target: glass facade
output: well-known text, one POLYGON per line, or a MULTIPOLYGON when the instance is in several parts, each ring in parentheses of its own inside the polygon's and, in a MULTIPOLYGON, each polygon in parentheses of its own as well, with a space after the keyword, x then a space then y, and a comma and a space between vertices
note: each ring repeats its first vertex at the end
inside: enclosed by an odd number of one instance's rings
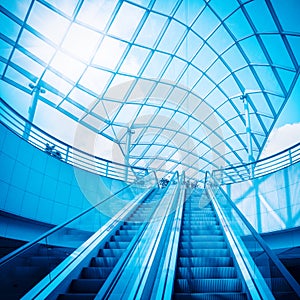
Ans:
POLYGON ((31 93, 36 94, 37 106, 32 116, 33 122, 58 137, 70 135, 78 147, 116 161, 126 162, 133 166, 143 167, 155 170, 162 176, 167 172, 185 171, 188 178, 200 179, 206 170, 235 165, 259 158, 272 129, 299 80, 300 44, 299 1, 257 0, 253 1, 229 0, 181 0, 139 0, 126 1, 106 0, 99 1, 75 0, 28 0, 24 1, 0 0, 0 32, 0 83, 1 97, 30 119, 27 111, 31 104, 31 93), (37 94, 31 87, 42 89, 46 92, 37 94), (90 137, 88 142, 84 142, 87 130, 90 137))

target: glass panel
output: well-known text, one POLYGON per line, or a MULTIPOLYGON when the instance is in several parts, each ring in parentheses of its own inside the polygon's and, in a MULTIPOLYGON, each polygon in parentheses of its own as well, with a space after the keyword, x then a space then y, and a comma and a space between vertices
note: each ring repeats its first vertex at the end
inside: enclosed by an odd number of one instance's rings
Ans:
POLYGON ((177 11, 176 10, 175 18, 179 19, 179 20, 188 25, 190 25, 205 6, 206 5, 203 1, 183 0, 180 5, 177 11))
POLYGON ((256 37, 250 37, 240 42, 240 44, 248 59, 251 63, 267 64, 268 63, 266 58, 258 42, 256 37))
POLYGON ((247 220, 241 217, 241 214, 238 209, 221 188, 216 185, 215 181, 212 180, 209 187, 213 192, 220 207, 222 212, 225 216, 226 221, 231 229, 239 248, 246 254, 243 257, 244 261, 247 262, 247 267, 254 284, 260 287, 260 291, 264 291, 264 293, 270 293, 263 285, 267 285, 276 299, 280 298, 283 292, 289 299, 296 299, 297 297, 288 280, 283 275, 283 269, 285 269, 275 254, 268 247, 264 241, 256 232, 248 222, 247 220))
POLYGON ((290 57, 287 51, 281 36, 277 35, 262 35, 262 39, 267 50, 270 56, 273 63, 273 64, 281 66, 289 67, 293 68, 293 65, 290 57))
POLYGON ((242 93, 235 78, 232 76, 230 76, 224 80, 220 85, 221 89, 226 93, 228 98, 231 98, 237 95, 243 94, 242 93))
POLYGON ((224 1, 222 0, 211 0, 209 3, 211 7, 215 10, 220 17, 222 19, 223 19, 233 12, 237 7, 238 9, 238 2, 234 0, 228 0, 226 1, 226 5, 224 5, 224 1))
MULTIPOLYGON (((14 1, 8 0, 2 0, 1 3, 2 6, 15 15, 22 20, 25 18, 27 11, 31 2, 31 0, 14 1)), ((3 31, 3 28, 2 29, 3 31)))
POLYGON ((10 55, 13 48, 10 44, 6 43, 4 40, 0 39, 0 49, 1 57, 5 58, 3 59, 8 59, 10 55))
POLYGON ((97 52, 93 59, 93 64, 95 64, 112 69, 113 70, 115 69, 121 58, 127 46, 127 44, 116 39, 111 38, 107 36, 105 36, 100 47, 97 52), (110 55, 113 53, 115 55, 110 55))
POLYGON ((1 12, 0 15, 1 33, 9 38, 13 40, 16 40, 17 37, 21 28, 18 24, 13 21, 1 12))
POLYGON ((174 7, 176 3, 176 1, 170 1, 160 0, 156 0, 154 5, 152 9, 163 13, 169 15, 174 7))
POLYGON ((275 12, 279 20, 284 31, 296 32, 300 33, 300 27, 299 16, 298 12, 300 11, 300 5, 299 1, 291 0, 287 0, 283 2, 281 1, 272 1, 272 4, 275 10, 275 12))
POLYGON ((224 27, 225 26, 220 26, 207 41, 215 51, 219 54, 221 54, 228 48, 232 45, 233 45, 234 41, 231 37, 228 32, 224 27))
POLYGON ((248 36, 253 35, 253 31, 249 23, 241 10, 237 10, 236 12, 225 21, 225 23, 231 31, 237 40, 241 39, 248 36))
POLYGON ((168 101, 163 105, 167 107, 172 107, 175 109, 176 109, 180 106, 179 105, 182 107, 180 109, 184 111, 189 111, 188 108, 188 106, 181 106, 180 104, 183 99, 184 98, 186 97, 187 93, 187 91, 182 89, 176 88, 174 88, 170 94, 168 98, 168 101))
POLYGON ((202 74, 200 71, 191 65, 188 65, 190 66, 186 69, 179 82, 182 86, 189 90, 193 88, 193 87, 200 78, 201 78, 202 74))
POLYGON ((68 20, 56 13, 47 8, 43 5, 38 2, 34 2, 33 7, 29 16, 27 23, 39 32, 52 41, 57 44, 59 44, 65 34, 68 27, 70 23, 68 20))
POLYGON ((226 63, 229 67, 233 71, 237 69, 241 68, 247 65, 247 63, 245 59, 236 45, 234 45, 223 54, 222 57, 226 62, 226 63))
POLYGON ((227 99, 223 93, 217 88, 212 92, 212 93, 207 96, 206 101, 208 103, 214 108, 216 108, 218 107, 227 100, 227 99))
POLYGON ((202 71, 204 71, 216 60, 217 56, 213 50, 209 47, 206 45, 205 44, 193 61, 193 64, 197 67, 202 71))
POLYGON ((73 23, 66 36, 62 44, 62 48, 66 50, 70 53, 87 62, 90 62, 91 56, 94 52, 101 36, 97 33, 75 23, 73 23))
POLYGON ((156 114, 158 109, 157 108, 144 105, 143 105, 142 109, 141 109, 137 118, 134 123, 136 125, 147 125, 150 119, 156 114))
POLYGON ((221 60, 217 60, 210 68, 207 72, 207 75, 213 79, 216 83, 218 83, 223 79, 229 75, 230 73, 228 69, 221 60))
POLYGON ((140 31, 138 36, 136 40, 136 43, 146 46, 151 47, 153 47, 159 35, 158 33, 160 33, 164 25, 167 20, 167 18, 155 13, 151 12, 148 16, 148 17, 141 30, 140 31))
POLYGON ((176 58, 178 57, 173 57, 172 61, 171 62, 168 67, 163 76, 165 79, 170 80, 174 82, 176 82, 177 79, 183 70, 186 66, 186 63, 180 59, 176 58))
POLYGON ((135 117, 140 107, 139 105, 124 104, 118 113, 114 121, 117 122, 124 123, 130 125, 135 117))
POLYGON ((83 117, 84 113, 84 112, 77 107, 66 100, 64 100, 60 106, 60 107, 68 112, 74 116, 75 116, 76 119, 81 119, 83 117))
POLYGON ((78 0, 61 0, 58 2, 55 0, 45 0, 49 3, 64 13, 70 16, 72 16, 75 9, 77 5, 78 0))
POLYGON ((158 77, 165 65, 169 58, 169 56, 168 55, 157 52, 155 52, 152 57, 143 73, 143 76, 154 79, 158 77))
POLYGON ((95 97, 76 87, 75 87, 68 96, 70 98, 74 100, 81 105, 88 109, 92 107, 91 106, 95 104, 96 99, 95 97))
POLYGON ((83 1, 82 5, 77 16, 77 19, 87 24, 92 26, 98 30, 102 30, 106 27, 107 23, 110 18, 112 13, 115 8, 117 1, 118 0, 102 1, 95 0, 92 0, 88 1, 83 1))
POLYGON ((57 75, 49 70, 48 71, 47 69, 42 78, 43 81, 50 85, 56 90, 65 95, 69 93, 72 88, 72 85, 66 81, 61 77, 57 75))
POLYGON ((270 13, 267 4, 263 1, 259 1, 255 3, 251 2, 246 5, 246 9, 250 16, 255 27, 258 32, 276 32, 278 31, 276 26, 270 13))
POLYGON ((111 73, 100 70, 96 68, 89 67, 83 75, 79 83, 97 94, 101 94, 101 93, 112 75, 111 73))
POLYGON ((198 35, 205 40, 206 40, 209 35, 215 30, 220 23, 220 22, 215 15, 211 10, 209 7, 206 7, 196 21, 193 26, 194 31, 197 32, 198 35))
POLYGON ((199 82, 198 82, 196 86, 193 90, 193 92, 194 92, 198 95, 203 99, 207 96, 207 95, 215 86, 215 84, 205 76, 203 76, 199 82))
POLYGON ((268 104, 263 94, 259 93, 254 93, 256 94, 252 94, 248 97, 250 97, 252 102, 255 106, 257 110, 258 113, 261 113, 272 116, 272 113, 268 104))
POLYGON ((44 61, 45 63, 49 63, 49 62, 55 51, 55 49, 38 37, 25 29, 24 29, 20 38, 19 43, 20 45, 40 59, 44 61))
POLYGON ((181 40, 183 35, 186 30, 186 28, 179 23, 175 21, 171 21, 168 26, 168 27, 160 41, 158 45, 158 49, 166 52, 173 53, 173 51, 177 45, 181 40))
POLYGON ((260 88, 251 70, 247 67, 237 72, 236 73, 241 83, 246 90, 247 91, 255 91, 260 90, 260 88))
POLYGON ((270 67, 263 67, 258 66, 254 67, 265 89, 265 90, 273 92, 280 95, 283 95, 283 93, 274 74, 274 73, 270 67))
POLYGON ((94 127, 94 128, 97 132, 103 130, 107 125, 107 124, 95 117, 89 114, 85 117, 84 117, 82 121, 85 122, 93 127, 94 127))
POLYGON ((139 72, 150 51, 144 48, 139 47, 135 46, 132 46, 129 52, 124 60, 120 69, 121 72, 123 72, 134 75, 137 75, 139 72))
POLYGON ((144 103, 145 99, 149 92, 152 88, 155 83, 152 81, 139 78, 135 83, 136 83, 133 88, 130 94, 128 99, 132 101, 141 102, 139 103, 144 103))
POLYGON ((39 77, 42 73, 44 71, 44 67, 33 60, 23 53, 16 49, 14 52, 11 61, 20 67, 34 75, 34 76, 39 77))
POLYGON ((178 56, 183 59, 190 61, 192 59, 202 46, 203 45, 203 41, 194 33, 191 31, 189 31, 187 35, 183 41, 181 45, 176 54, 178 56))
POLYGON ((283 69, 277 68, 277 71, 280 77, 280 78, 284 85, 287 91, 289 91, 289 90, 296 75, 294 72, 288 71, 283 69))
POLYGON ((125 40, 130 41, 133 34, 136 30, 139 23, 145 11, 142 9, 136 6, 123 2, 121 7, 109 30, 109 33, 119 37, 122 38, 127 39, 125 40))
POLYGON ((79 78, 83 72, 86 67, 86 65, 74 59, 62 52, 58 51, 52 61, 50 65, 62 74, 63 74, 73 81, 76 82, 79 78))
POLYGON ((5 76, 8 78, 24 87, 28 88, 28 85, 30 81, 31 80, 24 75, 14 69, 10 67, 8 67, 5 76))

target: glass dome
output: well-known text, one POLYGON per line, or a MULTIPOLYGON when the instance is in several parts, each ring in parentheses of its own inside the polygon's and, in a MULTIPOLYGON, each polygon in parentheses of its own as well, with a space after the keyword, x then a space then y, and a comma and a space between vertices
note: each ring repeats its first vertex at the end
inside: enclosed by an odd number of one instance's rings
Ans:
POLYGON ((193 0, 134 0, 130 1, 98 0, 27 0, 21 1, 1 0, 1 42, 0 47, 1 97, 29 118, 30 112, 34 123, 61 137, 90 152, 118 161, 124 161, 132 165, 156 170, 160 175, 177 170, 186 172, 187 177, 199 179, 208 170, 244 163, 259 158, 270 133, 294 89, 299 77, 300 47, 300 24, 299 20, 300 2, 296 0, 279 1, 273 0, 193 0), (34 96, 38 105, 33 109, 31 102, 34 96))

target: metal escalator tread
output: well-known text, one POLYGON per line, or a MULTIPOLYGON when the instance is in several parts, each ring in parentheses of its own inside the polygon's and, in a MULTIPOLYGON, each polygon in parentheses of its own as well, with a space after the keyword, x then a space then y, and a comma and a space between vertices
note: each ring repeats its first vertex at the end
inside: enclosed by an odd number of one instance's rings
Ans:
POLYGON ((247 299, 247 295, 243 291, 243 286, 235 267, 223 233, 220 226, 221 226, 211 203, 209 203, 203 208, 199 206, 200 197, 196 195, 192 195, 185 203, 183 211, 183 217, 178 248, 178 255, 173 299, 236 299, 247 299))
POLYGON ((105 243, 104 247, 99 250, 97 256, 91 258, 89 266, 83 267, 80 274, 79 278, 73 279, 69 287, 67 292, 58 296, 58 299, 62 300, 79 299, 93 299, 102 287, 105 281, 112 271, 114 267, 131 242, 141 226, 142 222, 138 223, 135 221, 140 220, 145 221, 149 213, 152 209, 151 205, 145 209, 144 205, 148 202, 144 202, 143 205, 139 206, 131 215, 120 227, 115 234, 111 236, 109 241, 105 243))
POLYGON ((176 300, 247 300, 247 296, 246 293, 182 293, 180 294, 175 294, 173 299, 176 300))

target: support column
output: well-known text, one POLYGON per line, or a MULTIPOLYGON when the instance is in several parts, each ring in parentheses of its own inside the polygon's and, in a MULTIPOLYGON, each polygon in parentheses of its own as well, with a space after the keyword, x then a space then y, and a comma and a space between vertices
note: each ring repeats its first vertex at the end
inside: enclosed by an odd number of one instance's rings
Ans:
MULTIPOLYGON (((246 129, 247 141, 248 163, 252 163, 254 161, 253 156, 253 151, 251 133, 251 127, 250 120, 249 107, 248 102, 247 95, 243 95, 242 97, 241 95, 241 100, 243 100, 244 106, 245 121, 246 129)), ((253 166, 251 166, 250 171, 250 175, 252 178, 253 174, 253 166)))
POLYGON ((124 160, 125 170, 125 181, 129 180, 128 179, 129 162, 130 152, 131 140, 132 134, 134 134, 134 132, 135 131, 128 127, 127 130, 126 144, 124 160))
POLYGON ((28 122, 26 122, 23 134, 23 138, 27 140, 29 139, 31 129, 33 120, 35 115, 37 104, 40 92, 41 93, 45 93, 45 90, 42 88, 38 86, 36 86, 31 83, 30 82, 29 86, 32 90, 32 94, 31 105, 28 110, 28 122))

